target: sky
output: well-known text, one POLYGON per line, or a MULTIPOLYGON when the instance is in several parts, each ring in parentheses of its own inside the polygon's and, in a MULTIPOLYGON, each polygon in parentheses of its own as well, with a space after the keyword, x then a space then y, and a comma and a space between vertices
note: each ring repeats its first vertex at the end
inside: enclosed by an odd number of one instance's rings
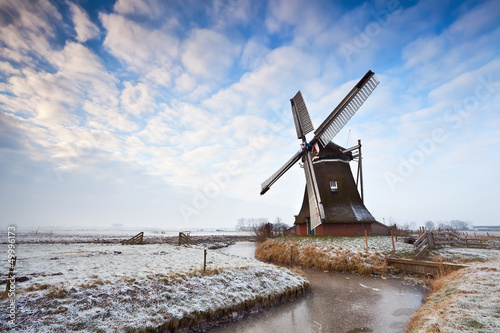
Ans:
POLYGON ((346 148, 362 140, 365 205, 379 222, 422 225, 427 221, 465 220, 475 225, 500 225, 498 197, 500 151, 500 1, 381 0, 377 1, 222 0, 204 1, 119 0, 115 1, 0 0, 0 228, 12 224, 25 228, 50 227, 105 228, 115 224, 136 228, 233 228, 240 218, 268 218, 272 223, 278 217, 291 226, 303 200, 305 181, 303 170, 296 164, 261 197, 260 185, 300 149, 288 100, 300 89, 314 124, 317 128, 368 69, 374 71, 381 83, 333 141, 346 148))

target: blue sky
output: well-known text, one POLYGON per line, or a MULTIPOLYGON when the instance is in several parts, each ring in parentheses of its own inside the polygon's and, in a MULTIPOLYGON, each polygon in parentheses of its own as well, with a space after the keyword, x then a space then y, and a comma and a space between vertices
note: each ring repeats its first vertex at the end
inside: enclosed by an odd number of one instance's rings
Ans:
POLYGON ((0 224, 26 226, 86 226, 107 227, 116 222, 128 227, 193 228, 233 227, 239 218, 280 217, 290 225, 301 206, 305 181, 303 172, 297 164, 262 197, 259 185, 299 150, 288 99, 301 89, 314 125, 318 126, 366 71, 372 69, 382 83, 334 140, 338 145, 354 145, 359 138, 363 141, 365 204, 379 221, 404 223, 461 219, 480 225, 498 225, 500 212, 497 201, 500 129, 500 3, 496 1, 181 1, 31 1, 3 0, 0 9, 0 224))

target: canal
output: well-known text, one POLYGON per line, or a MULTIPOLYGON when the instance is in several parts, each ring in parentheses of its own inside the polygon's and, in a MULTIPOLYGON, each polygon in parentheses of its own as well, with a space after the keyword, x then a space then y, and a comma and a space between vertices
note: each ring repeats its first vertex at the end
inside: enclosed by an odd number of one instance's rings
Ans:
MULTIPOLYGON (((303 269, 311 286, 310 290, 304 295, 297 299, 258 313, 251 314, 238 321, 227 323, 211 330, 212 333, 246 332, 250 333, 273 332, 302 333, 309 332, 314 333, 337 332, 349 333, 362 332, 402 332, 408 320, 414 312, 422 303, 424 295, 424 289, 410 281, 399 279, 361 276, 348 273, 327 272, 311 269, 303 269)), ((254 257, 256 244, 251 242, 240 242, 227 248, 218 251, 241 256, 254 257)))

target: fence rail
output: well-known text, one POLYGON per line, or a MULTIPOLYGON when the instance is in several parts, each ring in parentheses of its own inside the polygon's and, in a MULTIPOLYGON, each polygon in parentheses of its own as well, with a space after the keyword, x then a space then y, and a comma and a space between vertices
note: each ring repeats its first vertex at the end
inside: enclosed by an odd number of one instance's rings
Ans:
POLYGON ((414 242, 415 250, 417 253, 416 257, 419 258, 423 254, 425 250, 429 248, 433 249, 433 248, 449 246, 454 247, 480 248, 483 249, 490 248, 489 244, 488 239, 472 238, 465 238, 453 232, 447 231, 434 231, 436 232, 426 231, 414 242))
POLYGON ((426 250, 429 248, 429 243, 427 233, 423 233, 414 243, 416 253, 417 251, 416 258, 420 258, 421 256, 424 252, 426 250))
POLYGON ((126 241, 121 244, 123 245, 133 245, 142 244, 143 242, 143 238, 144 232, 141 232, 126 241))
POLYGON ((179 246, 183 244, 190 245, 198 245, 194 240, 189 237, 187 233, 181 232, 179 232, 179 240, 178 244, 179 246))

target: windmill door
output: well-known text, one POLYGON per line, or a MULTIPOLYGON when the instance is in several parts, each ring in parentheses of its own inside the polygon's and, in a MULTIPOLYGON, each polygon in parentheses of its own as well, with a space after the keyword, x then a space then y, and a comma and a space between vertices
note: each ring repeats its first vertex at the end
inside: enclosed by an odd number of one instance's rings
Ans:
POLYGON ((307 234, 310 235, 314 235, 314 231, 315 230, 311 229, 311 223, 310 218, 307 218, 307 234))

